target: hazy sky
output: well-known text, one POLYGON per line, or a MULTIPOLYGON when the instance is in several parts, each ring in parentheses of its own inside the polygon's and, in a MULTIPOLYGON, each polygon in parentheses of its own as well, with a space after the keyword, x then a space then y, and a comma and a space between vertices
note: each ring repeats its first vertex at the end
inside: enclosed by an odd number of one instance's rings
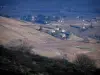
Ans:
POLYGON ((0 13, 3 13, 13 15, 22 15, 31 14, 36 15, 34 14, 38 15, 37 14, 54 15, 60 15, 58 14, 71 15, 75 16, 78 15, 99 15, 100 13, 100 0, 0 0, 0 13))

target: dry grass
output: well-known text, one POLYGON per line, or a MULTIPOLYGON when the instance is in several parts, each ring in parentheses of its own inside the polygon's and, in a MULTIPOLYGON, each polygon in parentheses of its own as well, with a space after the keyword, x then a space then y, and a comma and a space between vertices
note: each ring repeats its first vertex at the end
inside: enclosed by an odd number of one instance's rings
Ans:
MULTIPOLYGON (((43 32, 37 31, 34 26, 35 25, 30 23, 24 22, 23 22, 15 20, 2 17, 0 17, 0 43, 5 44, 9 42, 10 41, 18 39, 21 39, 25 41, 29 44, 30 44, 35 47, 34 49, 36 53, 41 54, 39 55, 51 57, 59 56, 59 53, 58 52, 62 53, 61 54, 62 57, 65 54, 67 54, 68 57, 71 61, 75 56, 76 55, 81 53, 85 53, 87 54, 91 52, 91 50, 90 49, 92 48, 97 50, 97 52, 100 48, 100 44, 95 44, 87 43, 72 41, 64 40, 60 40, 49 35, 43 32), (86 45, 90 48, 85 48, 84 50, 80 49, 81 48, 76 48, 76 46, 82 47, 82 48, 86 46, 86 45), (86 49, 90 50, 89 51, 85 50, 86 49), (31 26, 33 25, 33 27, 29 27, 31 26)), ((99 56, 95 54, 97 58, 99 56)))

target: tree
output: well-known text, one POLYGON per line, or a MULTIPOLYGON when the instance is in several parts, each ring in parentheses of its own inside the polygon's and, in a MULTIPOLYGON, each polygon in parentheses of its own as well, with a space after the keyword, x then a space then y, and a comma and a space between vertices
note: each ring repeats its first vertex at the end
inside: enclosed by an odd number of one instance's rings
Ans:
POLYGON ((83 54, 81 54, 77 56, 75 62, 74 60, 74 64, 78 67, 76 68, 77 70, 78 71, 86 73, 94 72, 95 70, 96 65, 95 67, 95 61, 91 59, 87 56, 83 54))

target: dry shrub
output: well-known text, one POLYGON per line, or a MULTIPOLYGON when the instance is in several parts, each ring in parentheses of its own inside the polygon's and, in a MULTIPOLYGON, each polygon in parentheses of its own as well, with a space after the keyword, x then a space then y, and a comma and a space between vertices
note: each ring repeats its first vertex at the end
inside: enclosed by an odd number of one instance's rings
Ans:
POLYGON ((80 56, 79 54, 74 62, 77 67, 76 69, 77 69, 82 72, 90 72, 95 70, 95 61, 91 59, 87 56, 83 54, 80 54, 80 56))

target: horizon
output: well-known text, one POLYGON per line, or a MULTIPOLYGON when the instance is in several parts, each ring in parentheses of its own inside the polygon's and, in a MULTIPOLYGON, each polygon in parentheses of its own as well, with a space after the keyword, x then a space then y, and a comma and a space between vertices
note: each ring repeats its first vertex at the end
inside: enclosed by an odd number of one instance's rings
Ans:
POLYGON ((57 16, 61 15, 65 15, 69 17, 83 16, 86 17, 93 17, 100 16, 100 1, 98 0, 14 0, 16 1, 11 0, 7 1, 8 0, 1 0, 0 5, 0 13, 3 14, 1 13, 6 14, 12 16, 17 16, 32 15, 36 15, 40 14, 47 15, 57 15, 57 16))

